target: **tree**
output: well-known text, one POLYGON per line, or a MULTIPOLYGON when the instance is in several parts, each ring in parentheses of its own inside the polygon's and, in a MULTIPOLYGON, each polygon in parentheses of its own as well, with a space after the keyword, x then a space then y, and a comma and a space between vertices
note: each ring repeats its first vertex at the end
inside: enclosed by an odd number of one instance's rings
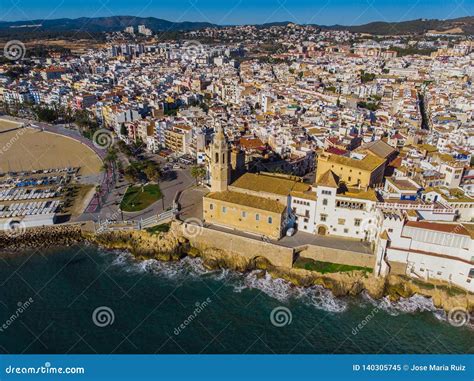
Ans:
POLYGON ((148 162, 146 166, 143 171, 148 180, 151 181, 158 182, 161 176, 161 172, 160 168, 156 163, 152 162, 148 162))
POLYGON ((134 165, 129 165, 125 170, 124 176, 127 180, 127 181, 131 183, 140 182, 140 173, 134 165))
POLYGON ((34 112, 39 121, 50 123, 52 123, 57 120, 59 116, 57 111, 55 109, 42 107, 35 107, 34 112))
POLYGON ((191 169, 191 174, 196 180, 196 184, 197 186, 199 182, 203 180, 206 175, 206 170, 204 166, 193 166, 191 169))
POLYGON ((120 134, 125 137, 129 136, 128 135, 128 131, 124 123, 122 123, 121 126, 120 130, 120 134))
POLYGON ((118 157, 116 149, 111 147, 110 149, 109 147, 107 154, 104 159, 105 162, 109 164, 114 164, 117 160, 118 157))

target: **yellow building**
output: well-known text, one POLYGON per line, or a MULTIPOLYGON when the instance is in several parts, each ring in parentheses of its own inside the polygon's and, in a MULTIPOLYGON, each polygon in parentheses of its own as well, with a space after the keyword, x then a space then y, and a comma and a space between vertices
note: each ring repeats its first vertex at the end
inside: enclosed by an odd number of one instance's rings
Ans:
POLYGON ((311 190, 311 185, 303 183, 302 179, 297 177, 277 174, 258 174, 246 173, 240 176, 237 180, 230 184, 229 146, 221 127, 219 127, 208 152, 210 162, 211 192, 203 197, 203 215, 206 222, 231 228, 275 239, 281 238, 288 224, 288 206, 290 194, 294 192, 303 193, 311 190))
POLYGON ((244 232, 248 232, 269 237, 275 239, 281 238, 286 224, 286 207, 280 202, 243 193, 227 191, 215 192, 206 195, 203 200, 204 217, 205 221, 214 224, 234 228, 244 232))
POLYGON ((368 187, 382 184, 386 160, 377 156, 367 154, 360 159, 353 158, 325 153, 321 153, 318 158, 316 179, 318 178, 328 171, 331 171, 339 177, 340 181, 345 183, 349 187, 368 187))

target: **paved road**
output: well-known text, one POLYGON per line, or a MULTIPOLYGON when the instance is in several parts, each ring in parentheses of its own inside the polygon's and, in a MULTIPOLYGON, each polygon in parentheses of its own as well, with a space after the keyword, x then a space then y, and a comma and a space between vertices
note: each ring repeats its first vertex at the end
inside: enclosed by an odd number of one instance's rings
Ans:
POLYGON ((109 195, 105 203, 102 207, 99 213, 85 213, 76 220, 81 221, 91 220, 99 221, 103 221, 107 219, 121 221, 122 219, 128 221, 144 219, 154 216, 172 207, 176 193, 192 186, 194 180, 191 176, 188 169, 176 170, 176 179, 169 181, 161 181, 159 186, 165 199, 159 200, 143 211, 130 213, 120 211, 119 206, 123 196, 130 184, 124 179, 118 182, 117 185, 109 195))

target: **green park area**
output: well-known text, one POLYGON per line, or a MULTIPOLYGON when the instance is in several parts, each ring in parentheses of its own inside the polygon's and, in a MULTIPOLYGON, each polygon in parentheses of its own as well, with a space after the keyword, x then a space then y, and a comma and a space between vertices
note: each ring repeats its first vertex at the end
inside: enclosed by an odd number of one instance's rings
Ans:
POLYGON ((373 272, 371 268, 355 266, 345 265, 332 263, 328 262, 316 261, 311 259, 299 257, 294 263, 294 267, 304 269, 311 271, 316 271, 323 274, 328 273, 346 272, 355 271, 364 271, 369 273, 373 272))
POLYGON ((141 211, 160 199, 162 195, 159 185, 155 184, 150 184, 143 186, 129 186, 124 196, 120 205, 120 209, 125 212, 136 212, 141 211))

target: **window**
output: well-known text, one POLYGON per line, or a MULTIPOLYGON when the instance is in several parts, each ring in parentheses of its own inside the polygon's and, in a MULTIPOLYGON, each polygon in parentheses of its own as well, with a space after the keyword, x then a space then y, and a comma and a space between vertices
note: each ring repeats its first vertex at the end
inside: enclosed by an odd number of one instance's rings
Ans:
POLYGON ((469 277, 470 278, 474 278, 474 268, 472 268, 471 270, 470 268, 469 277))
POLYGON ((225 213, 227 212, 227 209, 224 205, 222 208, 222 212, 225 213))
POLYGON ((327 199, 323 199, 323 205, 326 206, 328 205, 328 200, 327 199))
POLYGON ((242 216, 244 219, 247 215, 247 212, 246 211, 242 211, 242 216))
POLYGON ((338 225, 345 225, 345 219, 340 219, 342 218, 338 219, 338 225))
POLYGON ((391 228, 389 228, 388 231, 389 233, 393 233, 393 229, 391 228))
POLYGON ((270 217, 272 216, 268 217, 268 223, 271 224, 272 224, 272 217, 270 217))
POLYGON ((345 228, 344 231, 344 233, 347 233, 345 234, 349 233, 349 229, 345 228))
POLYGON ((260 219, 259 213, 258 215, 257 213, 255 217, 256 221, 259 221, 260 219))
POLYGON ((333 193, 331 191, 327 190, 322 190, 322 194, 326 195, 330 195, 333 193))
POLYGON ((438 276, 441 276, 442 274, 441 270, 440 272, 439 270, 437 273, 438 276))
POLYGON ((358 226, 357 227, 361 225, 361 219, 355 219, 354 222, 354 226, 358 226))
POLYGON ((327 218, 327 215, 325 214, 321 214, 320 217, 321 222, 326 222, 327 218))
POLYGON ((211 203, 209 206, 210 210, 213 210, 214 209, 214 205, 211 203))

